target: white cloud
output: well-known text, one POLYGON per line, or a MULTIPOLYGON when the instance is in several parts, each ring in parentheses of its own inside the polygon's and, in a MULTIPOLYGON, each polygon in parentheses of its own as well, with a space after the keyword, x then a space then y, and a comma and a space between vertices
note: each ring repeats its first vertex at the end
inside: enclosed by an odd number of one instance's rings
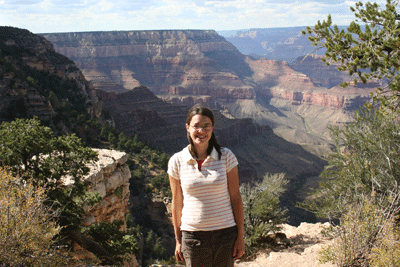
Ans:
POLYGON ((313 0, 201 0, 89 0, 72 0, 68 1, 60 0, 0 0, 0 23, 7 25, 7 23, 36 32, 73 31, 112 30, 191 29, 208 29, 225 30, 255 28, 263 28, 314 25, 317 21, 326 19, 328 14, 332 14, 333 22, 339 25, 343 25, 354 19, 354 14, 349 10, 349 6, 354 6, 355 2, 351 0, 325 0, 321 1, 313 0))
POLYGON ((45 0, 41 2, 37 5, 40 9, 48 11, 48 10, 52 9, 53 5, 51 0, 45 0))

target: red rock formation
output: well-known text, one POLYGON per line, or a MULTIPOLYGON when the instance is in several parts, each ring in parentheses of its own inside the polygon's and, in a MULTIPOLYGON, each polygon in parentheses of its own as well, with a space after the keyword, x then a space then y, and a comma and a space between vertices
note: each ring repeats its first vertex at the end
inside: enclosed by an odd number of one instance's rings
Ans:
POLYGON ((317 86, 313 83, 309 77, 304 74, 294 71, 286 62, 266 60, 267 59, 253 60, 246 58, 249 65, 253 71, 253 79, 257 84, 258 92, 265 97, 270 98, 279 98, 291 101, 292 105, 298 105, 303 104, 324 106, 337 109, 355 109, 370 99, 370 93, 380 84, 376 83, 371 83, 366 85, 362 84, 344 89, 339 86, 329 89, 317 86))

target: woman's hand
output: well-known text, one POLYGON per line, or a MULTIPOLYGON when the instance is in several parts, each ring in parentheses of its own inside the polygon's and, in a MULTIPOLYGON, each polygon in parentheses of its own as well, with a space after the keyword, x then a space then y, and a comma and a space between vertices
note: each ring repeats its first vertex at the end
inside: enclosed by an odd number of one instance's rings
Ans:
POLYGON ((234 246, 233 257, 234 259, 238 259, 242 257, 244 255, 245 251, 245 245, 244 238, 238 237, 236 241, 234 246))
POLYGON ((181 239, 177 240, 176 240, 175 257, 178 262, 183 262, 184 260, 183 254, 182 252, 182 248, 181 239))

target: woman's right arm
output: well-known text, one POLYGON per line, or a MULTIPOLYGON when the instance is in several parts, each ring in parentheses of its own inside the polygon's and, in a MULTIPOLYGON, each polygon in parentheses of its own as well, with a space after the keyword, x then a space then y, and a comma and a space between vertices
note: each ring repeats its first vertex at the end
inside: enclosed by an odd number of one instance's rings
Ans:
POLYGON ((175 256, 178 262, 180 262, 184 261, 183 255, 182 252, 182 233, 180 228, 181 224, 181 220, 183 205, 183 195, 180 180, 174 178, 170 175, 169 174, 169 178, 172 195, 172 204, 171 202, 172 217, 176 241, 175 256))

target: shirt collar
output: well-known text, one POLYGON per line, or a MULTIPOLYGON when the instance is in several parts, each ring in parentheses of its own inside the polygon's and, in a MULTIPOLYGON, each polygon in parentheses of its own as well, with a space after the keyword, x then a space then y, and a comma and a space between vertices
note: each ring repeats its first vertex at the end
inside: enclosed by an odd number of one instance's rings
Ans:
MULTIPOLYGON (((191 161, 196 162, 196 161, 192 156, 189 150, 189 145, 184 149, 183 154, 183 158, 185 162, 190 163, 191 161)), ((218 160, 218 153, 214 146, 213 149, 210 155, 210 157, 214 159, 214 160, 218 160)))

